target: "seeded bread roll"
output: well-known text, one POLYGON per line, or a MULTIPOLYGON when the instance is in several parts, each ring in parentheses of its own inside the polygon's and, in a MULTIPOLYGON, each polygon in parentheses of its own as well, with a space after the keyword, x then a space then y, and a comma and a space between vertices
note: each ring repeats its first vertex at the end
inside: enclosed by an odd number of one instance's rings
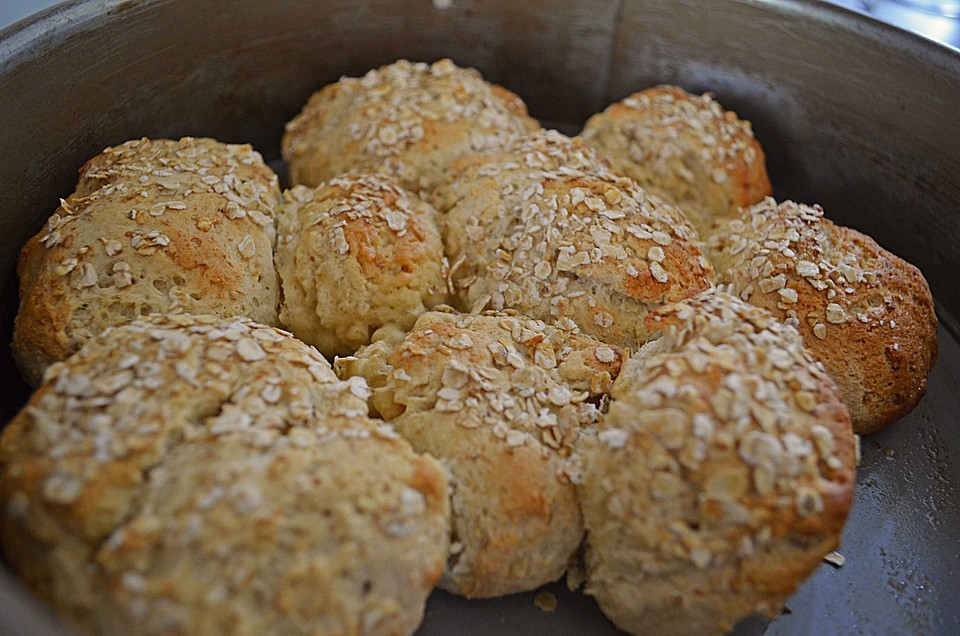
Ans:
POLYGON ((434 312, 423 314, 407 337, 394 333, 359 351, 356 358, 339 361, 341 374, 364 376, 374 388, 371 403, 419 451, 438 457, 449 471, 453 532, 451 552, 440 587, 466 597, 490 597, 533 589, 560 577, 580 543, 583 529, 572 483, 579 467, 566 461, 582 430, 596 423, 600 411, 588 400, 609 389, 622 361, 622 352, 579 333, 570 323, 559 328, 523 317, 491 314, 469 316, 434 312))
POLYGON ((732 285, 734 293, 799 328, 807 348, 821 360, 842 391, 857 433, 868 434, 883 429, 910 411, 925 393, 927 378, 937 354, 937 320, 928 284, 918 269, 880 247, 872 238, 824 219, 822 208, 789 202, 779 204, 768 198, 739 217, 720 224, 710 243, 710 252, 723 281, 732 285))
POLYGON ((430 199, 445 218, 445 242, 456 292, 464 308, 473 310, 510 308, 540 320, 572 319, 584 333, 618 346, 636 348, 649 338, 643 320, 651 307, 685 298, 710 287, 715 273, 701 252, 696 233, 679 210, 648 196, 630 179, 613 173, 580 138, 570 139, 554 131, 541 131, 526 137, 501 152, 462 159, 454 164, 447 180, 430 199))
POLYGON ((276 176, 249 146, 229 145, 210 140, 185 138, 178 141, 142 139, 107 149, 82 167, 77 189, 48 220, 47 226, 24 246, 19 258, 20 304, 13 336, 13 353, 28 383, 39 385, 45 367, 76 352, 85 341, 106 327, 123 323, 145 314, 181 311, 225 316, 244 315, 266 324, 277 324, 278 282, 273 263, 274 211, 281 197, 276 176))
POLYGON ((502 87, 485 82, 477 71, 457 67, 451 60, 445 59, 430 65, 402 60, 369 72, 361 78, 343 78, 315 93, 298 116, 288 123, 282 142, 282 150, 293 184, 315 186, 347 171, 381 171, 396 177, 405 188, 414 192, 429 191, 440 181, 452 161, 466 155, 498 148, 516 136, 539 127, 520 98, 502 87))
POLYGON ((417 455, 389 426, 366 419, 368 387, 358 379, 340 383, 320 354, 286 333, 241 319, 179 315, 142 319, 101 332, 68 361, 52 366, 47 381, 0 436, 0 537, 7 558, 27 584, 55 607, 63 618, 82 632, 110 634, 397 634, 414 632, 421 619, 426 598, 441 573, 448 550, 449 520, 448 495, 442 470, 432 459, 417 455))
POLYGON ((614 384, 609 412, 597 437, 583 440, 585 474, 579 493, 587 534, 587 590, 616 625, 633 634, 717 634, 730 630, 737 621, 755 613, 776 617, 783 603, 826 554, 835 549, 853 496, 855 451, 848 413, 834 384, 802 346, 800 335, 767 312, 725 294, 708 294, 652 312, 649 328, 665 328, 666 334, 630 360, 614 384))
POLYGON ((734 112, 724 110, 709 94, 695 96, 675 86, 658 86, 634 94, 590 118, 583 129, 582 135, 614 169, 634 179, 645 189, 680 207, 703 236, 707 233, 714 220, 735 215, 741 207, 757 203, 771 192, 763 150, 755 138, 749 122, 740 120, 734 112))
POLYGON ((282 281, 283 297, 279 319, 298 337, 328 356, 351 354, 369 342, 374 331, 389 324, 408 331, 420 314, 446 300, 446 261, 433 207, 416 196, 401 189, 388 177, 352 174, 340 176, 313 190, 299 185, 286 193, 279 217, 279 235, 275 261, 282 281))

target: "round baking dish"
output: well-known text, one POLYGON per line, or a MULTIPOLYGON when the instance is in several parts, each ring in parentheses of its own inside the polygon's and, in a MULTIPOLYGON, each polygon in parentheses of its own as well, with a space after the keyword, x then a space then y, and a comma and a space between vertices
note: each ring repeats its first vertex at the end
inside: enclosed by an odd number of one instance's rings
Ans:
MULTIPOLYGON (((713 91, 722 104, 750 120, 766 150, 771 177, 779 196, 823 205, 831 219, 871 234, 881 245, 919 266, 933 287, 941 323, 939 357, 922 404, 890 430, 864 439, 856 500, 840 550, 847 562, 840 568, 823 565, 787 604, 788 612, 773 623, 752 619, 740 623, 736 633, 801 634, 950 634, 960 632, 960 430, 960 345, 957 340, 960 297, 956 244, 960 238, 960 53, 853 13, 814 0, 598 0, 593 2, 472 0, 398 2, 390 0, 125 0, 85 0, 63 4, 0 34, 0 182, 2 188, 0 272, 4 286, 0 314, 0 361, 7 380, 0 396, 0 424, 7 422, 27 397, 7 347, 16 306, 15 260, 20 247, 72 188, 78 166, 106 146, 137 137, 208 136, 231 142, 250 142, 268 158, 276 158, 283 125, 321 84, 402 58, 430 61, 447 56, 518 92, 541 121, 574 133, 590 114, 636 90, 658 83, 676 83, 691 91, 713 91)), ((545 613, 534 604, 535 592, 478 603, 435 592, 420 634, 617 634, 590 599, 558 583, 547 588, 559 601, 556 611, 545 613)), ((69 633, 0 566, 0 633, 53 635, 69 633)))

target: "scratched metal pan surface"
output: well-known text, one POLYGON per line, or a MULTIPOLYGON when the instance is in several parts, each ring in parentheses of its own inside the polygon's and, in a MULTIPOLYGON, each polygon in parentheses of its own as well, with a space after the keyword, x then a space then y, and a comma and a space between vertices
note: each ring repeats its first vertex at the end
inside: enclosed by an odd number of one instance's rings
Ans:
MULTIPOLYGON (((864 439, 856 500, 841 546, 847 562, 840 570, 824 564, 787 604, 788 612, 772 623, 748 619, 736 628, 740 634, 960 634, 960 390, 958 245, 960 227, 960 54, 827 4, 808 0, 636 0, 577 2, 538 0, 471 0, 398 2, 394 0, 90 0, 68 3, 0 34, 0 280, 4 284, 0 315, 1 422, 7 422, 26 399, 6 347, 16 306, 15 260, 19 248, 74 186, 77 167, 105 146, 141 136, 201 135, 251 144, 276 159, 283 123, 296 113, 309 94, 325 83, 401 58, 429 60, 447 56, 520 93, 536 117, 576 131, 590 114, 638 89, 667 81, 694 91, 712 90, 722 103, 753 122, 779 195, 822 205, 833 219, 869 233, 887 248, 918 265, 932 284, 941 322, 940 353, 925 400, 889 431, 864 439)), ((560 604, 554 613, 542 613, 533 603, 534 593, 470 603, 438 592, 431 598, 420 634, 617 634, 590 598, 553 586, 560 604)), ((0 633, 50 635, 68 632, 0 565, 0 633)))

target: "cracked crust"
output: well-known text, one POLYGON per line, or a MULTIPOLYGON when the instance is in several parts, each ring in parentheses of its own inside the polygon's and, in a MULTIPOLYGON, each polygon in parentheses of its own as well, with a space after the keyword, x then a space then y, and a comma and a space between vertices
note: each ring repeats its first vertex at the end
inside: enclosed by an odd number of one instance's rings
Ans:
POLYGON ((19 257, 20 304, 13 335, 13 354, 27 382, 37 387, 47 366, 68 357, 102 329, 152 313, 181 311, 225 316, 244 315, 265 324, 276 324, 279 285, 272 257, 274 237, 273 218, 280 196, 277 178, 250 146, 222 144, 213 140, 184 138, 178 141, 141 139, 108 149, 82 166, 76 192, 62 202, 45 227, 24 246, 19 257))
POLYGON ((371 335, 383 326, 409 330, 419 315, 446 300, 447 268, 433 207, 399 187, 392 179, 378 175, 348 174, 336 178, 313 190, 298 186, 287 192, 279 214, 278 243, 275 258, 283 289, 280 319, 295 335, 328 356, 347 355, 370 343, 371 335))
POLYGON ((278 330, 243 319, 220 319, 209 316, 156 316, 104 331, 66 362, 52 366, 45 383, 0 436, 0 533, 6 556, 25 582, 75 627, 91 633, 167 634, 206 633, 258 634, 279 630, 288 633, 410 633, 419 625, 427 595, 440 575, 447 552, 449 516, 446 482, 441 468, 432 459, 418 455, 389 427, 365 418, 368 390, 362 381, 340 382, 318 352, 278 330))
POLYGON ((822 208, 789 202, 779 204, 768 198, 736 218, 720 223, 707 245, 723 282, 731 285, 734 293, 753 304, 764 308, 799 329, 806 347, 822 362, 839 387, 849 408, 856 433, 869 434, 885 428, 909 412, 925 393, 927 378, 937 355, 937 320, 928 284, 918 269, 879 246, 873 239, 847 227, 837 226, 824 217, 822 208))
POLYGON ((608 390, 625 354, 580 333, 568 320, 564 326, 552 326, 524 317, 504 314, 466 315, 433 312, 422 315, 409 335, 386 334, 352 358, 338 362, 340 373, 365 377, 373 388, 371 403, 417 450, 438 457, 450 473, 453 543, 441 588, 468 597, 490 597, 529 590, 561 577, 580 542, 583 531, 573 483, 578 479, 579 466, 569 458, 579 436, 596 422, 601 413, 592 401, 608 390))
POLYGON ((616 625, 633 634, 723 633, 741 619, 756 613, 776 617, 784 601, 836 545, 853 496, 856 448, 848 414, 835 384, 803 348, 799 334, 767 312, 726 294, 710 293, 653 311, 649 328, 663 330, 665 335, 632 358, 614 384, 609 411, 596 437, 584 439, 585 476, 579 492, 587 534, 587 590, 616 625))

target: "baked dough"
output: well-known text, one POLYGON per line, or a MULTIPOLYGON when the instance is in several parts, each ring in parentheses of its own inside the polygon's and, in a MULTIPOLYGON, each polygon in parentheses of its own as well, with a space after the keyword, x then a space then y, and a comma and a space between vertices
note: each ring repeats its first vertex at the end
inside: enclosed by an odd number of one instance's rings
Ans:
POLYGON ((388 325, 409 331, 419 314, 447 300, 447 266, 433 208, 414 194, 406 192, 387 176, 347 173, 314 189, 298 186, 286 192, 279 216, 278 239, 275 261, 283 286, 280 321, 298 337, 328 356, 348 355, 369 342, 374 331, 388 325))
POLYGON ((784 601, 836 545, 854 493, 855 445, 848 414, 835 384, 803 348, 799 334, 769 313, 724 293, 710 293, 653 311, 648 318, 650 330, 662 329, 665 335, 632 357, 614 384, 609 411, 597 436, 583 438, 584 478, 579 493, 586 529, 587 590, 616 625, 632 634, 718 634, 730 630, 738 620, 756 613, 776 617, 784 601))
POLYGON ((648 339, 643 318, 652 307, 691 296, 712 286, 714 270, 701 252, 696 233, 679 210, 647 195, 635 182, 610 170, 582 140, 569 138, 555 131, 538 131, 516 142, 501 152, 461 159, 452 166, 447 181, 430 197, 445 223, 445 242, 455 289, 463 309, 470 311, 512 309, 541 320, 572 319, 583 332, 611 344, 636 349, 648 339))
POLYGON ((739 119, 734 112, 725 110, 710 94, 693 95, 676 86, 658 86, 634 94, 591 117, 584 127, 582 135, 614 169, 636 180, 644 189, 680 207, 701 234, 707 234, 714 221, 737 214, 740 208, 756 203, 771 193, 763 149, 754 137, 750 123, 739 119))
POLYGON ((312 96, 299 115, 288 123, 282 142, 282 150, 293 184, 315 186, 347 171, 382 171, 398 179, 405 188, 416 193, 430 190, 441 180, 451 162, 460 157, 501 147, 516 136, 539 127, 520 98, 508 90, 485 82, 477 71, 458 67, 447 58, 429 65, 402 60, 369 72, 361 78, 344 78, 323 88, 312 96))
POLYGON ((581 541, 582 525, 573 484, 580 468, 568 460, 580 434, 601 416, 595 400, 608 390, 622 363, 623 352, 581 334, 568 320, 556 327, 524 317, 504 314, 472 315, 432 312, 422 315, 410 334, 379 333, 372 345, 360 350, 355 358, 339 361, 340 374, 364 376, 374 389, 370 404, 418 450, 436 456, 449 470, 453 534, 451 554, 440 587, 466 597, 491 597, 533 589, 561 577, 581 541))
POLYGON ((86 343, 74 357, 51 368, 46 382, 0 436, 0 535, 6 556, 23 580, 73 626, 87 633, 118 634, 410 634, 419 626, 427 596, 441 574, 448 550, 449 522, 448 494, 442 469, 432 459, 418 455, 390 427, 366 418, 367 386, 359 379, 341 383, 319 353, 284 332, 245 320, 181 315, 151 317, 106 330, 86 343))
POLYGON ((28 241, 19 257, 20 304, 13 335, 13 354, 27 382, 37 387, 48 364, 65 359, 101 330, 155 312, 207 313, 222 316, 244 315, 266 324, 276 324, 279 285, 273 263, 274 213, 281 197, 276 175, 249 145, 228 145, 209 139, 184 138, 178 141, 140 139, 107 149, 83 165, 76 190, 48 220, 46 227, 28 241))
POLYGON ((909 412, 925 393, 927 378, 937 354, 937 320, 928 284, 917 268, 880 247, 873 239, 849 228, 838 226, 824 217, 822 208, 787 201, 779 204, 768 198, 737 217, 721 223, 709 243, 709 251, 723 282, 730 284, 734 293, 798 328, 808 349, 821 360, 842 391, 857 433, 866 434, 881 430, 909 412))
POLYGON ((431 65, 401 61, 322 88, 287 126, 281 147, 295 185, 282 204, 276 176, 252 148, 205 139, 135 140, 106 150, 82 167, 76 189, 20 254, 21 297, 12 346, 18 365, 38 390, 0 437, 0 545, 19 576, 76 629, 95 634, 409 634, 418 628, 433 585, 466 597, 490 597, 529 590, 561 577, 582 544, 589 592, 615 624, 631 633, 719 633, 756 612, 772 617, 838 540, 853 494, 855 432, 878 431, 918 403, 936 354, 937 324, 929 289, 919 272, 859 233, 826 222, 819 207, 772 201, 762 150, 749 125, 712 99, 665 85, 637 93, 589 119, 580 139, 541 129, 518 96, 445 59, 431 65), (339 380, 321 354, 309 345, 338 360, 339 380), (268 326, 283 323, 306 342, 268 326))

